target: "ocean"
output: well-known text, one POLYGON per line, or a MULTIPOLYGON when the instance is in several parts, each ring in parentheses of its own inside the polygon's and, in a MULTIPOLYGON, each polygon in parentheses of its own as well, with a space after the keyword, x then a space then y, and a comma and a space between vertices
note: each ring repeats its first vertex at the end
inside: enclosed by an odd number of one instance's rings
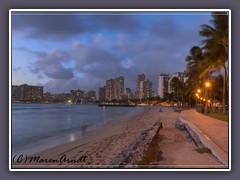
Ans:
POLYGON ((123 116, 127 116, 132 115, 137 112, 141 108, 137 107, 107 107, 105 108, 94 105, 70 104, 72 105, 64 104, 12 104, 12 110, 11 133, 11 140, 12 154, 22 154, 26 153, 31 154, 35 153, 63 144, 74 141, 86 135, 89 130, 93 130, 98 127, 109 121, 117 119, 123 116))

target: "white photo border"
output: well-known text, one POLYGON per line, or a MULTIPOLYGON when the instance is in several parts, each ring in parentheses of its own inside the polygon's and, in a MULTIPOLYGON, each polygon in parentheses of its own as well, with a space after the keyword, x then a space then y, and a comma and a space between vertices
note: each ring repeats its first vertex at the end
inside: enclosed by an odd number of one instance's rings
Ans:
POLYGON ((9 12, 9 171, 231 171, 231 134, 231 10, 229 9, 10 9, 9 12), (11 99, 12 81, 12 13, 17 12, 94 12, 99 12, 154 12, 217 12, 221 11, 228 12, 229 22, 229 68, 228 66, 229 72, 229 110, 228 133, 229 149, 228 164, 228 168, 224 169, 196 169, 198 168, 190 169, 186 168, 182 169, 153 169, 130 169, 132 168, 124 169, 93 169, 95 168, 89 169, 61 169, 63 168, 55 169, 48 168, 40 169, 36 169, 32 168, 28 169, 22 169, 12 168, 12 135, 12 103, 11 99))

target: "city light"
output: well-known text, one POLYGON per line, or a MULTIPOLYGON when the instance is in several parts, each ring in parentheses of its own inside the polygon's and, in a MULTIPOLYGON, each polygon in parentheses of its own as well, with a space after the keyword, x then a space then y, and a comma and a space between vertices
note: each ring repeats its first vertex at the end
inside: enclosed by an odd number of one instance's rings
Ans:
POLYGON ((209 87, 210 85, 210 83, 208 82, 206 82, 206 87, 209 87))
POLYGON ((199 89, 196 91, 199 93, 202 91, 199 89))

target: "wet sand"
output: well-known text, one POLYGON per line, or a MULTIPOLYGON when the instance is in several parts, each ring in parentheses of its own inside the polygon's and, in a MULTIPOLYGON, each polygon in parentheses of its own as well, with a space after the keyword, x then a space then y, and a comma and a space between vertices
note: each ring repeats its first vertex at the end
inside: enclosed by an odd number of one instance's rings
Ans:
POLYGON ((127 149, 143 132, 150 129, 158 122, 162 122, 164 128, 159 131, 158 136, 160 136, 161 141, 159 141, 159 148, 162 152, 162 157, 160 161, 157 160, 150 165, 156 165, 161 168, 193 168, 200 167, 204 168, 209 167, 221 167, 221 164, 218 162, 208 154, 201 154, 196 151, 196 147, 193 142, 190 142, 183 131, 175 128, 175 124, 176 118, 179 114, 175 112, 169 107, 162 107, 163 112, 159 112, 159 107, 141 107, 145 109, 138 114, 132 116, 119 118, 119 119, 109 122, 88 134, 82 138, 73 142, 49 149, 45 151, 38 153, 31 157, 26 157, 26 155, 20 158, 15 156, 14 159, 13 168, 108 168, 111 161, 123 151, 127 149))

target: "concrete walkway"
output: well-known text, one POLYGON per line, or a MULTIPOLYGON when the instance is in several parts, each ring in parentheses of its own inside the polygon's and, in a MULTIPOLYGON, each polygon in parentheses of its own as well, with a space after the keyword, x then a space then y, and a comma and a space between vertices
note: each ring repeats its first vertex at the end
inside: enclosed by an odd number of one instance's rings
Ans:
POLYGON ((228 156, 229 152, 228 151, 229 147, 228 136, 228 122, 220 121, 197 112, 194 108, 190 110, 186 110, 182 111, 180 115, 181 119, 189 124, 193 130, 197 133, 203 144, 211 150, 214 156, 215 156, 226 166, 228 166, 228 156))

